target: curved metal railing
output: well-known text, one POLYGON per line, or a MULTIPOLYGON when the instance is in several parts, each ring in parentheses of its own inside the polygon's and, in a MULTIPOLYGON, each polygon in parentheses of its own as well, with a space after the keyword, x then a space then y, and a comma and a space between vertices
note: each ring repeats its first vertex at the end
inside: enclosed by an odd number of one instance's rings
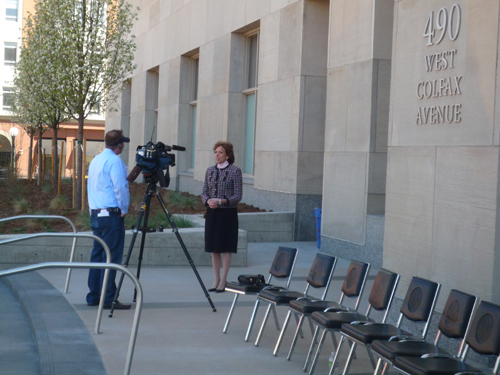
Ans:
MULTIPOLYGON (((17 216, 0 219, 0 223, 5 222, 16 220, 25 219, 44 219, 63 220, 67 222, 72 228, 74 233, 77 233, 77 230, 75 226, 72 221, 67 218, 63 216, 55 215, 21 215, 17 216)), ((68 293, 70 279, 71 277, 71 268, 68 268, 66 281, 64 291, 66 293, 68 293)), ((73 262, 76 246, 76 242, 77 238, 75 237, 73 241, 69 262, 73 262)))
MULTIPOLYGON (((100 238, 92 234, 78 233, 39 233, 35 234, 30 234, 19 237, 8 239, 0 242, 0 246, 6 244, 11 243, 42 237, 74 237, 75 239, 79 237, 84 238, 91 238, 96 241, 100 242, 103 247, 106 254, 106 264, 111 264, 111 257, 110 250, 106 243, 100 238)), ((104 306, 104 298, 101 298, 99 303, 98 314, 96 320, 96 324, 95 333, 98 334, 101 322, 102 313, 104 306)), ((104 274, 103 284, 101 293, 101 297, 106 295, 106 293, 109 275, 109 268, 99 266, 90 268, 106 268, 104 274)), ((99 265, 103 265, 103 263, 94 263, 99 265)), ((77 263, 66 262, 69 264, 75 264, 77 263)))
MULTIPOLYGON (((130 339, 124 372, 124 375, 130 375, 132 360, 134 352, 143 301, 143 291, 138 279, 133 273, 123 266, 112 263, 81 263, 59 262, 48 262, 11 269, 3 271, 0 271, 0 277, 29 272, 31 271, 48 268, 91 268, 95 269, 104 268, 106 269, 105 274, 111 269, 122 272, 128 276, 135 285, 137 292, 137 301, 130 339)), ((100 310, 100 315, 102 315, 102 310, 100 310)), ((103 297, 100 301, 104 301, 103 297)))

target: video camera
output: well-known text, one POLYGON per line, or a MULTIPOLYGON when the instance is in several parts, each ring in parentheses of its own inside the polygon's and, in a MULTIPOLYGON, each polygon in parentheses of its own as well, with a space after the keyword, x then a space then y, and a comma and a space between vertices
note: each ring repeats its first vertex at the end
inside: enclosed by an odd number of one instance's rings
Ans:
POLYGON ((136 158, 136 165, 126 179, 131 182, 135 181, 138 176, 141 172, 143 173, 147 182, 159 182, 161 187, 168 187, 170 182, 169 169, 170 166, 175 166, 175 155, 167 152, 174 150, 185 151, 185 147, 175 145, 169 146, 161 142, 154 143, 149 141, 146 145, 137 147, 136 158))

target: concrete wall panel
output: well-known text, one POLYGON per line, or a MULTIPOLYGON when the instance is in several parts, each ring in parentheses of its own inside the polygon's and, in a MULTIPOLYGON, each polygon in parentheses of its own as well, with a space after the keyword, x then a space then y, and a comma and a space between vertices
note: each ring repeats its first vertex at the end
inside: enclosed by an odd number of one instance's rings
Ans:
POLYGON ((464 275, 468 275, 466 290, 473 294, 481 295, 483 299, 491 300, 494 270, 496 219, 497 214, 498 172, 499 151, 497 147, 465 147, 463 148, 437 148, 437 154, 434 223, 432 268, 432 277, 450 286, 463 285, 464 275))
POLYGON ((327 97, 325 119, 325 151, 336 152, 346 151, 347 116, 348 97, 343 90, 348 87, 349 69, 347 66, 337 68, 329 69, 327 79, 327 97))
POLYGON ((298 160, 297 167, 300 172, 297 178, 297 194, 322 194, 323 170, 323 152, 300 152, 298 155, 298 160))
POLYGON ((299 143, 299 150, 314 152, 322 152, 324 148, 325 138, 326 85, 326 77, 322 77, 306 76, 304 80, 304 85, 303 89, 304 97, 304 105, 303 116, 300 120, 299 138, 302 140, 299 143))
POLYGON ((364 244, 365 238, 366 202, 367 164, 367 153, 361 153, 347 152, 345 153, 325 153, 323 192, 323 212, 328 212, 328 215, 323 215, 322 228, 322 235, 342 240, 359 244, 364 244))
POLYGON ((325 1, 306 1, 304 5, 303 28, 303 42, 301 54, 301 74, 317 76, 326 76, 326 72, 328 52, 329 6, 329 2, 325 1))
POLYGON ((386 205, 383 263, 383 267, 401 273, 403 285, 408 285, 409 280, 415 275, 426 278, 431 278, 433 215, 436 163, 435 149, 431 147, 423 148, 412 147, 414 148, 389 148, 387 170, 386 205))
POLYGON ((278 74, 279 46, 280 12, 276 12, 262 19, 260 25, 259 57, 258 77, 259 85, 277 80, 278 74))
MULTIPOLYGON (((398 17, 395 27, 394 49, 395 49, 392 92, 397 93, 394 97, 392 106, 393 116, 390 144, 402 146, 447 146, 492 145, 492 139, 495 97, 495 80, 497 60, 499 2, 490 0, 481 1, 479 7, 477 2, 460 1, 462 19, 460 32, 454 41, 446 34, 441 43, 437 44, 439 33, 433 40, 433 45, 427 45, 429 39, 414 31, 424 29, 431 11, 438 12, 441 6, 433 1, 419 1, 409 0, 396 3, 398 17), (459 105, 460 119, 449 122, 439 120, 437 116, 427 118, 422 110, 434 107, 443 107, 459 105), (423 82, 437 82, 446 88, 448 79, 451 79, 452 91, 436 89, 430 97, 419 99, 423 94, 419 84, 423 82), (441 64, 438 70, 435 65, 428 64, 432 57, 446 52, 447 64, 441 64), (419 119, 419 115, 424 118, 423 125, 419 119)), ((450 12, 452 3, 443 4, 450 12)))
POLYGON ((390 97, 391 67, 391 60, 376 60, 376 80, 377 84, 376 89, 376 113, 375 122, 376 120, 372 142, 375 148, 373 151, 387 153, 389 119, 390 97))
POLYGON ((303 4, 299 2, 285 8, 280 11, 279 47, 278 70, 278 79, 284 79, 298 75, 300 73, 301 63, 301 53, 303 41, 302 33, 303 29, 302 19, 303 17, 303 4))
POLYGON ((329 62, 329 68, 338 67, 362 61, 368 60, 372 57, 373 29, 373 0, 332 0, 330 3, 330 39, 329 62))
POLYGON ((297 118, 293 116, 294 109, 293 105, 294 79, 287 79, 265 84, 259 86, 258 101, 257 106, 259 110, 257 114, 256 144, 255 148, 259 151, 269 150, 284 151, 290 151, 292 140, 292 133, 290 127, 297 123, 297 118))

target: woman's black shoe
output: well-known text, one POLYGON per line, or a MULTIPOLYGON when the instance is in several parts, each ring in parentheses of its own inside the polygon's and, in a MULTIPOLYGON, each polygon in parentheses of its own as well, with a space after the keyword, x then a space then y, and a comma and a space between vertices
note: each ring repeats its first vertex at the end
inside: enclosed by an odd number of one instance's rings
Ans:
POLYGON ((208 292, 212 292, 216 291, 216 288, 212 288, 208 289, 208 292))
POLYGON ((217 289, 216 288, 215 293, 220 293, 225 292, 225 288, 221 289, 217 289))

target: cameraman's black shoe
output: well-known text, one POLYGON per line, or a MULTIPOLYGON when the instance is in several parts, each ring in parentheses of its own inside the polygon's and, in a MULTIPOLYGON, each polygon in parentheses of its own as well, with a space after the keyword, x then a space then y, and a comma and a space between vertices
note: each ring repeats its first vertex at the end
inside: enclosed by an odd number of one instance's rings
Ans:
MULTIPOLYGON (((116 301, 114 308, 116 310, 127 310, 131 308, 131 304, 125 304, 121 303, 118 301, 116 301)), ((112 305, 113 304, 109 304, 104 306, 104 309, 111 309, 112 305)))

